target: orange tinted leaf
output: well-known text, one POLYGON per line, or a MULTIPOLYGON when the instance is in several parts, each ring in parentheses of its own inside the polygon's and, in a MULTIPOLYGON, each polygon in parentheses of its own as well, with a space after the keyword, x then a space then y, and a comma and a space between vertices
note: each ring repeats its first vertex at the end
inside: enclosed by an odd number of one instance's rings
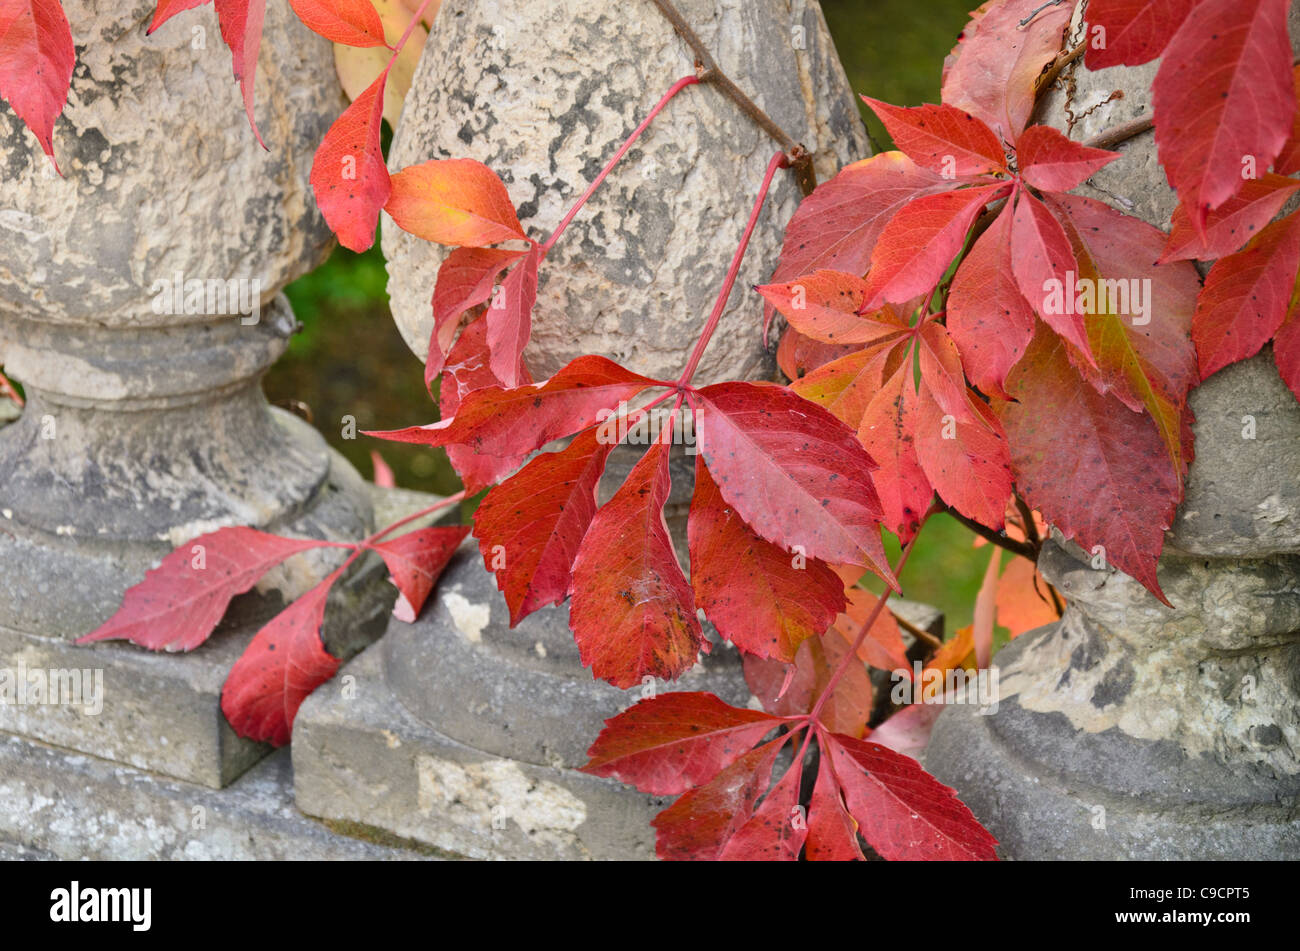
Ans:
POLYGON ((384 208, 399 227, 419 237, 442 244, 478 247, 514 239, 526 239, 504 185, 494 172, 485 165, 473 159, 440 159, 405 168, 391 176, 392 192, 384 208))
POLYGON ((996 615, 998 624, 1008 629, 1012 638, 1031 630, 1057 620, 1058 616, 1048 594, 1050 587, 1037 571, 1033 563, 1025 558, 1015 556, 1003 571, 998 583, 996 595, 996 615))
POLYGON ((290 5, 299 18, 308 28, 334 42, 354 47, 386 46, 383 24, 371 0, 290 0, 290 5))
POLYGON ((905 331, 908 323, 890 306, 869 315, 859 315, 867 288, 866 282, 853 275, 831 270, 820 270, 783 284, 772 284, 756 288, 786 319, 799 332, 820 341, 835 344, 865 344, 905 331))

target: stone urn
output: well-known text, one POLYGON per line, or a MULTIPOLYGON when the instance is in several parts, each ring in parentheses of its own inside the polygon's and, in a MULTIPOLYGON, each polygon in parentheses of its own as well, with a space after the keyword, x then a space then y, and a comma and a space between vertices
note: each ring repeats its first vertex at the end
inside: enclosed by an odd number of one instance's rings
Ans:
MULTIPOLYGON (((32 136, 8 109, 0 113, 0 157, 7 171, 0 206, 0 365, 26 387, 28 403, 20 419, 0 432, 0 667, 19 658, 29 667, 106 667, 106 707, 94 720, 64 711, 0 706, 0 728, 211 785, 227 782, 265 749, 236 738, 219 713, 220 683, 251 632, 217 636, 191 656, 158 656, 118 643, 75 649, 70 642, 104 622, 150 566, 182 542, 222 526, 247 525, 276 533, 353 540, 372 529, 371 499, 357 473, 304 422, 266 405, 259 378, 284 349, 297 324, 280 287, 321 263, 333 244, 307 183, 313 152, 344 104, 328 43, 303 27, 283 0, 268 3, 256 83, 257 121, 268 148, 261 148, 248 124, 212 8, 189 10, 146 37, 153 1, 64 0, 79 52, 67 107, 55 126, 54 145, 64 176, 58 176, 32 136)), ((338 552, 293 559, 238 605, 228 626, 259 620, 324 577, 338 552)))
MULTIPOLYGON (((676 684, 652 683, 623 692, 582 668, 564 604, 540 610, 510 630, 506 606, 471 539, 441 577, 436 603, 413 625, 391 624, 382 644, 353 663, 359 691, 380 690, 361 711, 376 735, 363 742, 344 705, 314 698, 302 709, 293 747, 300 809, 327 818, 369 821, 381 815, 386 829, 464 854, 576 858, 653 856, 650 820, 663 804, 623 786, 576 772, 605 720, 654 690, 706 690, 743 706, 750 698, 736 651, 723 643, 676 684)), ((422 56, 389 156, 392 171, 433 158, 472 156, 501 174, 528 233, 541 240, 673 82, 695 70, 692 54, 654 4, 573 0, 445 0, 422 56)), ((671 103, 584 208, 544 264, 526 359, 539 380, 581 354, 600 353, 642 374, 677 378, 717 294, 776 144, 716 88, 689 87, 671 103)), ((869 152, 864 129, 816 1, 687 0, 676 4, 730 77, 813 154, 820 179, 869 152)), ((762 300, 747 288, 768 279, 778 259, 784 227, 801 197, 793 174, 777 177, 714 342, 700 366, 695 382, 771 377, 775 367, 762 340, 762 300)), ((445 249, 404 234, 385 217, 382 226, 394 318, 414 352, 423 359, 431 327, 430 296, 445 249)), ((674 490, 664 513, 682 554, 694 459, 682 452, 672 463, 674 490)), ((619 447, 610 458, 599 492, 611 496, 645 447, 619 447)))
MULTIPOLYGON (((952 786, 1000 841, 1008 858, 1135 859, 1300 858, 1300 558, 1300 405, 1282 383, 1267 347, 1262 354, 1217 372, 1191 394, 1196 447, 1183 503, 1165 540, 1158 581, 1174 606, 1168 609, 1122 572, 1093 568, 1091 556, 1059 538, 1045 545, 1038 567, 1069 602, 1062 621, 1019 638, 995 657, 1001 688, 996 714, 982 715, 973 707, 949 706, 938 719, 926 757, 927 768, 952 786)), ((1041 106, 1040 117, 1080 140, 1150 113, 1150 85, 1157 63, 1089 72, 1080 61, 1041 106)), ((1156 161, 1152 132, 1118 146, 1124 154, 1078 190, 1166 229, 1176 202, 1156 161)), ((1290 35, 1300 38, 1300 23, 1293 9, 1290 35)), ((1076 11, 1071 43, 1083 36, 1076 11)))

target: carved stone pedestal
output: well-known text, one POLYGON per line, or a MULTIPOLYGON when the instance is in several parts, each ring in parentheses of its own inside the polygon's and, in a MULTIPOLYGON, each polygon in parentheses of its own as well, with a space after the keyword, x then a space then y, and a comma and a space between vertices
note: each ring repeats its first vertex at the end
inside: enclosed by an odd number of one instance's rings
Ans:
POLYGON ((1002 692, 996 715, 981 715, 975 707, 951 706, 938 719, 926 756, 927 769, 954 788, 1013 858, 1300 859, 1300 408, 1265 354, 1217 373, 1193 395, 1198 448, 1186 499, 1160 561, 1159 580, 1175 609, 1166 608, 1125 574, 1092 568, 1091 557, 1073 545, 1047 545, 1038 567, 1070 603, 1062 621, 1018 639, 995 657, 1002 692))
MULTIPOLYGON (((1221 370, 1191 393, 1196 448, 1185 493, 1159 563, 1159 582, 1174 608, 1165 607, 1125 574, 1092 568, 1092 556, 1071 545, 1045 547, 1039 567, 1069 602, 1063 621, 1019 639, 995 656, 1002 696, 997 714, 981 717, 973 708, 949 707, 937 721, 925 759, 927 768, 957 791, 1013 858, 1300 858, 1300 476, 1300 405, 1281 382, 1267 346, 1263 354, 1221 370)), ((1044 97, 1036 118, 1082 140, 1151 114, 1150 85, 1159 63, 1090 71, 1079 60, 1044 97)), ((1177 201, 1157 161, 1153 133, 1145 132, 1117 146, 1123 154, 1076 190, 1167 230, 1177 201)), ((1071 24, 1066 48, 1084 38, 1080 3, 1071 24)), ((1290 36, 1300 42, 1300 7, 1291 7, 1290 36)))

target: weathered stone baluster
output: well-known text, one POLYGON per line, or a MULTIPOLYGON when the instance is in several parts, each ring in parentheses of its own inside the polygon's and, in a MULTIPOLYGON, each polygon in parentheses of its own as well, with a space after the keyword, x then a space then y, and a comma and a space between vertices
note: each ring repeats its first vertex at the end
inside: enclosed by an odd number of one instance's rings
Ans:
MULTIPOLYGON (((129 645, 72 646, 112 614, 126 589, 177 544, 223 525, 249 525, 280 533, 356 539, 372 527, 371 503, 361 479, 306 423, 266 406, 259 378, 284 348, 296 322, 279 288, 321 262, 332 244, 307 184, 313 151, 343 104, 328 43, 303 27, 283 1, 269 3, 257 77, 257 119, 270 150, 263 150, 250 131, 212 8, 190 10, 146 38, 152 1, 63 0, 79 49, 68 106, 56 125, 54 143, 65 177, 56 176, 34 139, 9 111, 0 112, 0 151, 6 171, 0 206, 0 363, 26 386, 29 402, 20 420, 0 431, 0 667, 105 668, 103 711, 93 718, 64 707, 0 705, 0 729, 213 786, 229 782, 267 749, 235 737, 219 711, 221 683, 252 631, 220 635, 191 655, 154 655, 129 645)), ((240 604, 227 626, 255 620, 320 579, 338 552, 295 558, 240 604)), ((358 581, 345 592, 333 647, 356 650, 359 619, 382 610, 358 581)))
MULTIPOLYGON (((1070 604, 1061 622, 1020 638, 997 655, 1002 699, 994 715, 982 716, 975 707, 952 706, 939 718, 925 759, 928 767, 957 791, 1015 858, 1300 858, 1300 573, 1300 404, 1282 384, 1267 347, 1264 353, 1218 372, 1192 393, 1196 442, 1185 495, 1160 560, 1159 581, 1175 609, 1166 608, 1132 579, 1111 569, 1093 569, 1093 557, 1072 544, 1047 544, 1039 567, 1070 604)), ((1150 113, 1150 83, 1158 64, 1090 72, 1078 64, 1067 104, 1078 121, 1068 128, 1064 92, 1047 97, 1044 118, 1080 140, 1150 113)), ((1151 132, 1119 146, 1125 156, 1094 176, 1079 192, 1167 228, 1176 201, 1156 161, 1151 132)), ((1293 8, 1290 35, 1300 39, 1300 19, 1293 8)))

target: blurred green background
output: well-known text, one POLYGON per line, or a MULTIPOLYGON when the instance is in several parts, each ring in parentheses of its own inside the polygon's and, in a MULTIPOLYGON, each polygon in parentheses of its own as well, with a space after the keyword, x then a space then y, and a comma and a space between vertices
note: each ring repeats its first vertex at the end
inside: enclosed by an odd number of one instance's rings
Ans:
MULTIPOLYGON (((361 255, 339 248, 324 266, 289 286, 287 292, 303 328, 266 378, 265 389, 272 402, 307 416, 364 475, 372 475, 371 452, 377 450, 394 471, 397 485, 445 494, 460 488, 443 452, 359 437, 342 439, 342 417, 354 416, 357 430, 394 428, 437 420, 437 408, 423 387, 422 366, 402 341, 389 315, 384 262, 377 246, 361 255)), ((941 65, 978 0, 823 0, 822 5, 853 90, 902 106, 938 101, 941 65)), ((973 549, 973 534, 948 516, 930 519, 900 580, 907 598, 934 604, 946 612, 948 632, 970 623, 974 598, 988 560, 988 549, 973 549)), ((891 145, 881 124, 862 107, 873 142, 881 149, 891 145)), ((888 553, 896 559, 898 545, 889 538, 888 553)))

